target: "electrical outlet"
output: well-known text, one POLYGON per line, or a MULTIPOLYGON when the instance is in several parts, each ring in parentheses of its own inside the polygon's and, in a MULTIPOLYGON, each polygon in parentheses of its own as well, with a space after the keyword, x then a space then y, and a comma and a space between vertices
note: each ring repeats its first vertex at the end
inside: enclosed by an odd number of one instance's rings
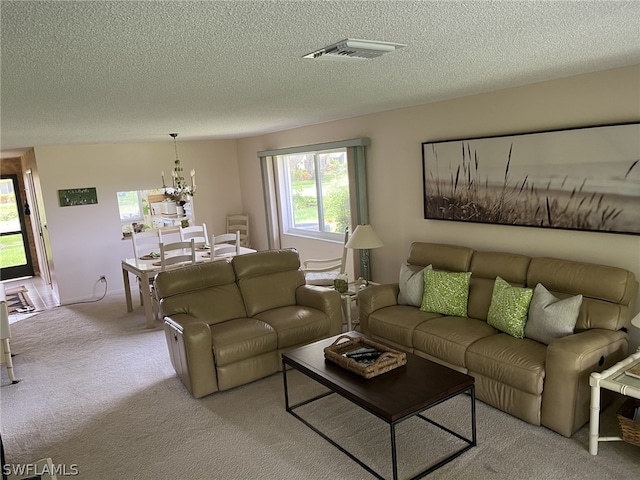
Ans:
POLYGON ((106 278, 105 275, 101 275, 99 278, 99 282, 105 283, 106 282, 106 278))

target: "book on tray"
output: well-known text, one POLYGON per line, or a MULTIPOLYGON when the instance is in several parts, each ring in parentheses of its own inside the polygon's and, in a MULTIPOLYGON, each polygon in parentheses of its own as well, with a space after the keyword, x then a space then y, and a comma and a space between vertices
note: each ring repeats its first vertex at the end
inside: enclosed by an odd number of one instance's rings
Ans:
POLYGON ((640 366, 639 366, 628 369, 624 373, 627 375, 635 378, 640 379, 640 366))

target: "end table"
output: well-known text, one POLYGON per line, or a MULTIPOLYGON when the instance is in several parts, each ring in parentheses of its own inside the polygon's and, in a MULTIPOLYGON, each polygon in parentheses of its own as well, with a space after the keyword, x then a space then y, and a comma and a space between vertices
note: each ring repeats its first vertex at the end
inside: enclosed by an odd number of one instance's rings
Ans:
POLYGON ((589 383, 591 387, 590 421, 589 434, 589 452, 593 455, 597 455, 598 449, 598 442, 611 441, 621 441, 622 437, 599 437, 599 430, 600 400, 600 389, 604 388, 611 391, 617 392, 630 397, 640 399, 640 380, 632 377, 623 373, 628 369, 640 365, 640 346, 637 352, 600 373, 596 372, 591 373, 589 383))
POLYGON ((340 293, 345 317, 347 325, 347 331, 352 331, 353 329, 351 311, 353 299, 357 301, 358 293, 364 289, 371 285, 379 285, 379 283, 369 281, 368 282, 360 278, 357 281, 348 283, 348 288, 346 292, 340 293))

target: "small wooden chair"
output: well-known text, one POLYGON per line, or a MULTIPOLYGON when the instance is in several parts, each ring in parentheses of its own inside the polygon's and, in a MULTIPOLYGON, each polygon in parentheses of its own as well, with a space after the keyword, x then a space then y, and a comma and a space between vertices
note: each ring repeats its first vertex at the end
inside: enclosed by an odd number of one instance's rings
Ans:
POLYGON ((249 215, 243 214, 227 214, 227 233, 234 233, 239 231, 240 237, 240 245, 244 247, 250 247, 249 226, 249 215))

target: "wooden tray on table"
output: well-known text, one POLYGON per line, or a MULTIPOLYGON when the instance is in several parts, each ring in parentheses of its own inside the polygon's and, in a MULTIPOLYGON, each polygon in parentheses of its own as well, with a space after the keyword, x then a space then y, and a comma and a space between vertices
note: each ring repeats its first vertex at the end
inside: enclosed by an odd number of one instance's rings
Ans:
POLYGON ((395 350, 387 346, 363 337, 351 337, 347 335, 342 335, 335 340, 333 344, 324 349, 325 358, 367 379, 377 376, 404 365, 407 363, 406 353, 395 350), (361 349, 374 350, 377 352, 370 355, 362 354, 362 358, 357 358, 358 352, 364 351, 361 349), (355 356, 353 357, 347 356, 350 354, 355 356))

